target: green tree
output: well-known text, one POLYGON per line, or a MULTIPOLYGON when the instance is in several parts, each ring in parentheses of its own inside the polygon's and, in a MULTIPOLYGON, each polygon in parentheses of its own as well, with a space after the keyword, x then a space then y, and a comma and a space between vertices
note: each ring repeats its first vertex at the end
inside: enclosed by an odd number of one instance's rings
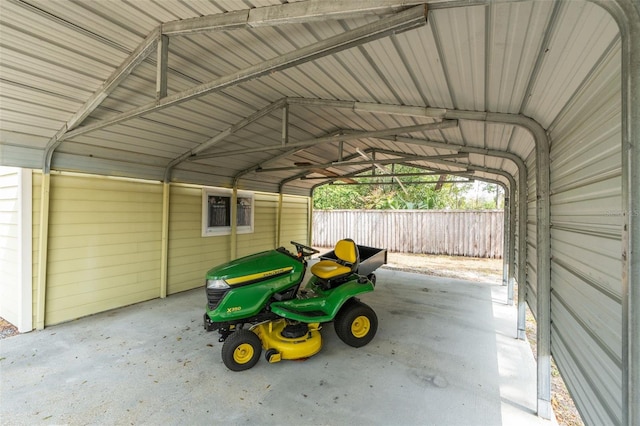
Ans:
MULTIPOLYGON (((462 194, 470 184, 445 184, 438 190, 435 184, 439 176, 409 176, 397 178, 404 184, 402 186, 394 179, 383 174, 358 179, 364 185, 346 185, 338 183, 331 185, 327 185, 317 188, 314 194, 314 208, 319 209, 430 209, 461 208, 463 198, 462 194), (425 181, 424 185, 414 183, 425 181)), ((422 169, 398 165, 393 169, 397 173, 419 173, 422 169)))

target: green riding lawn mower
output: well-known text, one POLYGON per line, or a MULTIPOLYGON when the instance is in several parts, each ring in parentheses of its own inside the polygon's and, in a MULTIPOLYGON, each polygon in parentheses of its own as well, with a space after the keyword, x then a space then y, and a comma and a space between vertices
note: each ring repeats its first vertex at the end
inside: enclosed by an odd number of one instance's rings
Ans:
POLYGON ((241 371, 253 367, 258 361, 264 348, 266 361, 273 363, 285 359, 305 359, 319 352, 322 346, 321 325, 333 321, 336 333, 343 342, 354 347, 360 347, 369 343, 375 335, 378 323, 376 313, 355 296, 374 290, 376 279, 373 271, 386 262, 386 250, 357 245, 350 239, 338 241, 333 251, 321 256, 319 261, 311 266, 311 278, 304 284, 308 258, 319 252, 311 247, 292 241, 297 251, 293 254, 283 247, 241 258, 215 267, 207 272, 206 281, 207 306, 203 324, 207 331, 217 330, 220 335, 219 341, 224 343, 222 347, 222 360, 230 370, 241 371))

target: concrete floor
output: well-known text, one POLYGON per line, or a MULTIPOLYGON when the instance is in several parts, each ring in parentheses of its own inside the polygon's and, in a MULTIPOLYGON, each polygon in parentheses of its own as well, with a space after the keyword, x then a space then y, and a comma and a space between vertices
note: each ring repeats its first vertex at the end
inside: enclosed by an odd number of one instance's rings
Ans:
POLYGON ((528 343, 515 339, 516 307, 505 305, 506 288, 501 286, 425 276, 379 269, 376 291, 361 298, 376 310, 379 320, 378 334, 369 345, 355 350, 340 341, 329 323, 323 330, 324 347, 320 353, 305 361, 285 361, 270 365, 262 358, 254 368, 238 374, 230 371, 222 364, 217 332, 205 332, 202 326, 203 307, 206 302, 203 288, 111 311, 34 332, 0 340, 0 424, 152 424, 175 425, 199 424, 302 425, 380 425, 555 425, 554 421, 545 421, 534 415, 536 400, 535 365, 528 343))

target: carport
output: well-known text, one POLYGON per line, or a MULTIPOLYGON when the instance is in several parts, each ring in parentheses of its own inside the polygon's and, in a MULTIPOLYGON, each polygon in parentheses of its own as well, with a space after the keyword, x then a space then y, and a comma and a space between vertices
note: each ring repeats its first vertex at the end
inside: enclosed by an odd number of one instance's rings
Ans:
MULTIPOLYGON (((74 316, 61 294, 90 278, 92 292, 110 298, 113 307, 194 288, 198 283, 179 279, 188 247, 194 252, 212 244, 180 240, 181 231, 199 220, 197 201, 203 186, 229 190, 232 218, 239 198, 255 199, 256 209, 274 213, 268 220, 276 229, 258 243, 233 222, 219 255, 238 257, 254 247, 280 245, 292 235, 310 237, 309 227, 290 228, 299 216, 310 224, 309 197, 318 180, 356 179, 373 171, 375 164, 409 164, 431 173, 461 175, 503 184, 510 194, 505 283, 519 285, 517 336, 523 339, 525 303, 530 305, 538 322, 537 413, 550 418, 550 357, 552 353, 586 423, 640 425, 640 264, 638 212, 640 208, 639 143, 640 11, 635 0, 551 2, 539 1, 317 1, 281 2, 276 0, 230 1, 51 2, 43 0, 8 0, 2 3, 0 164, 40 170, 34 174, 33 318, 36 329, 74 316), (77 262, 77 250, 91 250, 91 230, 112 222, 96 205, 82 204, 84 195, 123 214, 137 208, 136 222, 126 218, 131 232, 147 232, 146 239, 122 242, 135 253, 146 249, 150 256, 133 262, 128 273, 138 277, 159 271, 146 281, 160 285, 119 300, 117 287, 101 288, 111 281, 90 266, 103 255, 77 262), (88 244, 81 247, 69 245, 81 230, 88 244), (137 180, 88 179, 87 174, 137 180), (94 218, 80 230, 77 218, 94 218), (113 198, 99 199, 103 190, 113 198)), ((210 257, 191 269, 197 276, 210 257)))

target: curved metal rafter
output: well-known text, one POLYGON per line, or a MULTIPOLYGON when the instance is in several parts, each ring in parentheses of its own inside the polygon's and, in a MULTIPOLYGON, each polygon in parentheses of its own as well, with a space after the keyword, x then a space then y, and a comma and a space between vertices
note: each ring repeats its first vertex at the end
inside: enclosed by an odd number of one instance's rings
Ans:
POLYGON ((640 220, 636 214, 640 209, 640 152, 638 145, 640 141, 640 57, 640 5, 637 0, 589 0, 606 10, 617 24, 622 41, 621 91, 622 181, 622 209, 623 213, 622 254, 622 380, 622 425, 640 425, 640 340, 640 243, 640 220))
POLYGON ((406 5, 383 1, 374 1, 368 7, 362 3, 348 2, 348 6, 342 5, 328 5, 316 0, 303 5, 282 5, 192 19, 188 22, 176 21, 161 24, 154 28, 140 45, 57 133, 48 142, 44 152, 43 171, 49 173, 54 152, 64 140, 94 131, 154 112, 255 79, 272 72, 286 69, 375 40, 400 32, 426 25, 427 15, 426 5, 412 7, 383 18, 379 20, 311 44, 299 49, 245 68, 174 94, 160 97, 154 101, 117 114, 110 118, 91 124, 79 127, 82 123, 137 66, 159 45, 161 50, 157 76, 158 94, 166 93, 166 62, 167 34, 173 34, 234 29, 242 26, 279 25, 285 22, 303 22, 316 19, 324 13, 335 18, 382 9, 388 10, 406 5), (251 25, 251 16, 255 17, 251 25))

